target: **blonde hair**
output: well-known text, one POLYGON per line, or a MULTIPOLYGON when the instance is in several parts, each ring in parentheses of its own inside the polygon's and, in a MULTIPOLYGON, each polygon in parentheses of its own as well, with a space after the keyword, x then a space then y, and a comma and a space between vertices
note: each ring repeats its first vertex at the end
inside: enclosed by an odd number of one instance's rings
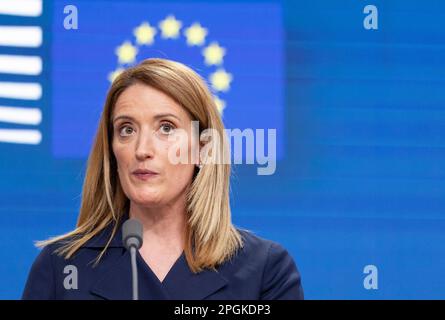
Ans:
MULTIPOLYGON (((117 230, 122 217, 129 208, 129 200, 123 192, 117 173, 117 164, 111 147, 112 131, 112 115, 115 104, 120 94, 134 83, 143 83, 161 91, 171 97, 187 111, 195 121, 199 121, 200 131, 210 128, 217 131, 225 141, 224 126, 211 94, 203 79, 195 72, 183 64, 169 60, 153 58, 144 60, 139 64, 124 71, 113 81, 108 93, 88 162, 82 190, 82 199, 76 229, 66 234, 36 243, 41 247, 61 241, 62 245, 55 251, 68 259, 87 242, 111 224, 113 225, 111 236, 106 245, 96 260, 96 265, 107 249, 117 230)), ((186 239, 184 250, 187 262, 191 270, 196 273, 206 268, 213 268, 230 259, 243 244, 240 234, 231 222, 231 214, 229 198, 231 164, 224 162, 224 164, 211 163, 205 165, 195 174, 187 194, 187 218, 186 239)), ((227 143, 211 143, 212 153, 227 154, 227 143)))

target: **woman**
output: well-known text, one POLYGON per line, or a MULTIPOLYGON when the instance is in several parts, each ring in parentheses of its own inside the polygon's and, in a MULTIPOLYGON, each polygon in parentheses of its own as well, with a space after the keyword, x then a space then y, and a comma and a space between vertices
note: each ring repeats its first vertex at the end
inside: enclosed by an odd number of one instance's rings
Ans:
POLYGON ((162 59, 147 59, 138 65, 128 69, 118 76, 109 90, 87 167, 77 228, 70 233, 39 243, 44 248, 35 261, 30 272, 23 295, 23 299, 132 299, 130 256, 122 244, 121 225, 129 218, 137 219, 143 224, 143 245, 137 254, 140 299, 303 299, 300 275, 294 262, 286 250, 278 244, 258 237, 250 232, 232 226, 229 202, 229 187, 230 165, 208 160, 227 154, 227 142, 220 143, 214 139, 200 139, 199 143, 192 138, 200 135, 207 129, 212 129, 224 138, 224 127, 210 92, 202 79, 192 70, 180 63, 162 59), (194 154, 199 156, 197 161, 172 161, 184 149, 188 159, 194 154), (190 121, 198 121, 199 129, 192 125, 190 121), (186 139, 176 139, 183 133, 186 139))

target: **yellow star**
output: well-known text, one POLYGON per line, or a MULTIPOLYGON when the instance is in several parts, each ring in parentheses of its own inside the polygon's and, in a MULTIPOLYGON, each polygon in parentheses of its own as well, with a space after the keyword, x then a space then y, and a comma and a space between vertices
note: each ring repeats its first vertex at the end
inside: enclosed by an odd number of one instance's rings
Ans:
POLYGON ((134 34, 136 38, 136 42, 141 45, 149 45, 153 44, 154 40, 154 36, 155 36, 157 32, 155 28, 151 26, 148 22, 143 22, 139 27, 135 28, 133 34, 134 34))
POLYGON ((210 81, 212 85, 213 88, 218 91, 228 91, 230 88, 230 82, 231 82, 233 78, 231 74, 222 69, 220 69, 210 75, 210 81))
POLYGON ((184 33, 187 38, 187 44, 190 46, 197 45, 195 46, 200 46, 204 44, 205 40, 205 38, 208 33, 207 29, 202 27, 199 23, 193 23, 189 28, 188 27, 184 33))
POLYGON ((222 115, 224 108, 225 110, 226 105, 225 101, 216 96, 214 96, 214 101, 218 110, 218 112, 222 115))
POLYGON ((119 74, 123 72, 125 70, 122 68, 117 68, 117 69, 109 73, 108 78, 108 80, 112 83, 119 75, 119 74))
POLYGON ((170 38, 175 39, 179 36, 179 32, 182 25, 182 22, 176 19, 173 15, 169 15, 168 17, 163 20, 159 23, 159 27, 161 30, 162 34, 162 38, 170 38))
POLYGON ((136 56, 138 52, 138 49, 131 44, 131 42, 127 41, 120 46, 116 49, 115 53, 117 54, 119 63, 125 64, 134 62, 136 56))
POLYGON ((205 63, 208 65, 219 65, 223 62, 223 58, 226 52, 225 48, 219 46, 218 42, 213 42, 203 50, 203 54, 205 58, 205 63))

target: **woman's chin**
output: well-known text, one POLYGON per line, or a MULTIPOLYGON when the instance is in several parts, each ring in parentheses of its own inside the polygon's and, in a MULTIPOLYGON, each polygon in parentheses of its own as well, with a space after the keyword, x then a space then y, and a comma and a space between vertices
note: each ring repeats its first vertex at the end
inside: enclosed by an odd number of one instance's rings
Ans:
POLYGON ((161 199, 156 197, 152 197, 146 196, 148 197, 139 197, 133 200, 134 204, 135 204, 141 207, 155 207, 161 205, 162 203, 161 199))

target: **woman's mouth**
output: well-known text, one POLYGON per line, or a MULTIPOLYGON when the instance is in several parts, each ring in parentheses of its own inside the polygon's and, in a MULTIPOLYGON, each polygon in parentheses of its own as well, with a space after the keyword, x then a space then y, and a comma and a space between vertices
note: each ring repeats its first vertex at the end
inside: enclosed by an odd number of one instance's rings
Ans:
POLYGON ((156 173, 152 173, 152 172, 150 173, 133 173, 134 176, 139 179, 145 181, 153 178, 159 175, 156 173))

